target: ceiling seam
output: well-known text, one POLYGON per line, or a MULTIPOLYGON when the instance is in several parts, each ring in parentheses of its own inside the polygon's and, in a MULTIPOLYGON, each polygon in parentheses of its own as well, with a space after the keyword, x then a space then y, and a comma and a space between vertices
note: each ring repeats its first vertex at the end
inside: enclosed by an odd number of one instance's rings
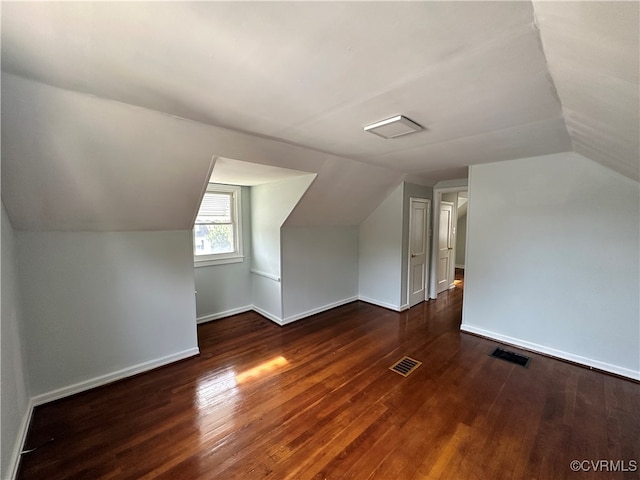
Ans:
POLYGON ((575 151, 575 146, 573 138, 568 130, 566 122, 564 106, 561 99, 554 80, 548 60, 544 45, 544 42, 542 38, 542 34, 537 16, 535 3, 531 0, 533 20, 533 25, 543 58, 546 67, 547 77, 551 87, 551 93, 558 101, 560 107, 562 119, 565 131, 571 143, 572 151, 575 151))

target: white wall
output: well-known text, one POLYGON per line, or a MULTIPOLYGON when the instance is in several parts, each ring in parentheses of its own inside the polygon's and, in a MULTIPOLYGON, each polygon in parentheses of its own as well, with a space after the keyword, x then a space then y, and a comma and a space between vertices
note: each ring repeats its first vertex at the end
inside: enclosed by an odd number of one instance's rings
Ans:
POLYGON ((22 326, 23 320, 19 299, 18 282, 18 275, 16 267, 16 247, 14 241, 14 233, 9 219, 2 204, 1 221, 1 325, 0 330, 1 348, 1 425, 0 478, 11 478, 28 420, 30 393, 26 366, 24 338, 22 326))
POLYGON ((319 173, 313 187, 297 207, 294 215, 297 226, 352 225, 359 223, 399 180, 399 172, 278 141, 183 119, 148 109, 54 87, 2 72, 2 125, 3 135, 2 198, 17 230, 100 231, 185 230, 191 228, 212 156, 220 156, 238 160, 319 173))
POLYGON ((247 187, 242 187, 241 195, 242 199, 242 235, 244 260, 243 262, 199 267, 195 267, 196 305, 197 316, 199 321, 208 320, 219 318, 250 309, 252 304, 251 267, 252 257, 251 238, 251 189, 247 187))
POLYGON ((639 245, 640 185, 573 152, 471 167, 469 195, 468 231, 463 318, 463 329, 630 377, 640 379, 639 245))
POLYGON ((282 309, 281 276, 281 227, 284 222, 314 179, 316 175, 307 175, 251 187, 251 242, 253 254, 251 268, 253 272, 252 281, 252 298, 254 307, 261 313, 273 320, 281 321, 283 313, 282 309))
POLYGON ((204 321, 219 318, 250 309, 252 303, 251 268, 251 259, 246 257, 243 262, 195 268, 196 308, 198 321, 204 321))
POLYGON ((358 295, 358 226, 347 227, 286 227, 282 229, 282 286, 284 323, 292 321, 335 306, 356 300, 358 295))
POLYGON ((201 191, 214 153, 216 131, 212 127, 180 119, 142 108, 63 90, 2 72, 2 197, 16 230, 83 231, 131 231, 184 230, 190 228, 199 204, 201 191))
POLYGON ((316 179, 306 192, 303 200, 295 208, 287 219, 285 226, 348 226, 360 224, 370 213, 395 187, 401 181, 403 176, 401 172, 393 171, 356 161, 350 161, 346 162, 338 158, 329 158, 323 164, 317 175, 316 179))
POLYGON ((399 309, 404 302, 401 296, 403 245, 403 218, 402 214, 403 198, 403 187, 401 183, 369 216, 359 227, 359 295, 363 300, 393 309, 399 309))
POLYGON ((302 176, 276 182, 268 183, 252 187, 251 219, 252 225, 253 268, 276 276, 280 276, 280 229, 282 225, 314 179, 315 175, 302 176))
POLYGON ((27 353, 32 393, 44 401, 197 353, 194 273, 190 230, 164 232, 117 232, 107 233, 17 232, 20 279, 27 346, 27 353))

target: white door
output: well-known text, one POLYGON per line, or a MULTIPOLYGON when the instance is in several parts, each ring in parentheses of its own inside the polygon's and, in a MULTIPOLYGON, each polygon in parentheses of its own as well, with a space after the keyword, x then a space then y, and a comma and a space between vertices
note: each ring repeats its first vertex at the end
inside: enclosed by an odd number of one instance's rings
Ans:
POLYGON ((426 296, 426 281, 428 269, 428 234, 430 202, 424 199, 410 198, 409 242, 409 277, 408 281, 409 293, 409 307, 413 306, 425 300, 426 296))
POLYGON ((454 204, 450 202, 441 202, 440 209, 438 248, 437 283, 437 294, 448 289, 453 280, 450 278, 452 269, 453 234, 454 204))

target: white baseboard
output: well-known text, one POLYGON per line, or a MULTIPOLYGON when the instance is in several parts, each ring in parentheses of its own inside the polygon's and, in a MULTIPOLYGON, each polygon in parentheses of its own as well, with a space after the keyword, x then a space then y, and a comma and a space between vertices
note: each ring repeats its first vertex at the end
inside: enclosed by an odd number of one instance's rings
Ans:
POLYGON ((254 305, 253 304, 252 309, 257 313, 258 313, 268 319, 281 326, 283 325, 283 321, 281 318, 254 305))
POLYGON ((384 302, 377 300, 364 296, 360 296, 357 298, 361 301, 398 312, 408 309, 408 305, 404 305, 400 306, 384 302))
POLYGON ((196 319, 198 325, 207 322, 224 318, 246 312, 250 311, 254 308, 251 304, 243 307, 236 308, 221 312, 201 316, 196 319))
POLYGON ((288 317, 282 320, 282 326, 304 318, 338 307, 358 300, 358 296, 354 296, 345 299, 334 302, 297 314, 288 317))
POLYGON ((27 408, 24 414, 18 430, 13 450, 10 458, 8 462, 9 466, 7 470, 8 478, 12 480, 16 478, 21 457, 21 453, 24 448, 25 443, 34 408, 35 406, 33 398, 31 398, 28 403, 27 408))
POLYGON ((100 376, 32 397, 33 404, 36 406, 89 390, 101 386, 141 373, 187 358, 200 354, 198 348, 193 348, 187 350, 129 367, 115 372, 100 376))
POLYGON ((472 326, 463 324, 460 328, 462 331, 475 334, 504 343, 509 344, 529 350, 575 363, 588 367, 593 368, 635 380, 640 380, 640 371, 636 371, 574 354, 534 343, 472 326))
POLYGON ((197 355, 199 352, 199 348, 193 348, 181 352, 143 363, 114 372, 45 393, 36 395, 30 398, 27 409, 21 422, 12 455, 9 461, 9 466, 8 470, 9 478, 13 480, 17 474, 22 450, 23 450, 34 408, 39 405, 43 404, 79 393, 101 386, 181 360, 197 355))
POLYGON ((239 313, 243 313, 252 310, 277 324, 277 325, 282 326, 293 322, 352 302, 358 300, 359 298, 355 296, 318 307, 301 313, 290 316, 286 318, 282 318, 263 309, 254 305, 247 306, 201 317, 198 317, 197 322, 198 324, 213 320, 219 319, 234 315, 239 313))
POLYGON ((465 265, 463 264, 455 264, 455 268, 461 269, 465 269, 465 265))

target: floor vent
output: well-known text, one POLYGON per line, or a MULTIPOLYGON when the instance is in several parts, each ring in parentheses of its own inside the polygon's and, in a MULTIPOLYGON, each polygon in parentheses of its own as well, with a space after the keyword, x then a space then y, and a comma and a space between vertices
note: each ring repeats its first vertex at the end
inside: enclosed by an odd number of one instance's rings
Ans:
POLYGON ((530 357, 518 354, 514 352, 505 350, 498 347, 493 352, 490 356, 510 362, 521 366, 527 368, 530 362, 530 357))
POLYGON ((405 356, 400 360, 390 367, 389 369, 405 377, 412 373, 418 367, 423 363, 409 357, 405 356))

